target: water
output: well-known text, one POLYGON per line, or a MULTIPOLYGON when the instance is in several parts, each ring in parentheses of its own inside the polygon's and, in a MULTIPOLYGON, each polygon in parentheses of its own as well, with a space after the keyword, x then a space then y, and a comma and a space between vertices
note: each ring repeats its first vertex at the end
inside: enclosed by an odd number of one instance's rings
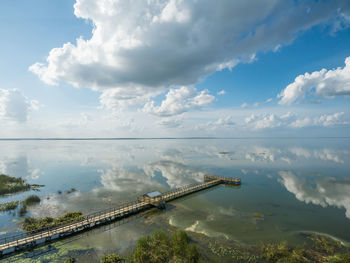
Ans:
MULTIPOLYGON (((309 138, 307 139, 208 139, 73 141, 0 141, 0 172, 13 176, 26 178, 29 183, 44 184, 40 192, 35 193, 42 197, 42 203, 38 206, 31 208, 28 215, 39 216, 58 216, 67 211, 79 211, 89 213, 120 204, 121 202, 131 200, 146 192, 156 190, 163 191, 196 182, 202 182, 204 174, 211 174, 223 176, 238 176, 242 178, 241 188, 220 186, 171 202, 165 212, 154 211, 120 226, 110 226, 106 229, 98 229, 70 239, 54 243, 54 250, 41 254, 47 248, 40 248, 35 250, 39 255, 33 258, 40 260, 59 258, 66 255, 79 254, 81 260, 97 258, 112 251, 127 253, 140 236, 146 235, 159 228, 167 229, 175 227, 202 234, 214 239, 221 238, 250 244, 265 241, 287 240, 295 245, 303 241, 300 233, 309 232, 323 233, 334 237, 346 243, 350 242, 350 139, 344 138, 309 138), (72 187, 78 189, 74 193, 66 194, 72 187)), ((19 231, 17 214, 3 213, 0 216, 0 234, 4 234, 19 231)), ((1 198, 2 202, 23 199, 33 192, 26 192, 20 194, 1 198)), ((28 252, 10 259, 27 260, 28 252)))

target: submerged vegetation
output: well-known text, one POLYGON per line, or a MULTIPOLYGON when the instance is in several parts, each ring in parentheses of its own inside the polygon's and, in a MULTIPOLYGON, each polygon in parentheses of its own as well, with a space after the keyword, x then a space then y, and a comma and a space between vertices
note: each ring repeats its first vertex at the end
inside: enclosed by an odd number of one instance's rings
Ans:
POLYGON ((304 247, 290 248, 285 241, 277 244, 267 244, 261 246, 262 257, 270 262, 307 263, 317 262, 324 263, 345 263, 350 262, 350 253, 349 249, 344 247, 340 242, 328 237, 323 236, 314 234, 309 237, 312 242, 312 248, 304 247))
POLYGON ((101 259, 101 263, 112 263, 125 262, 125 259, 124 259, 118 254, 113 253, 113 254, 108 255, 104 257, 101 259))
POLYGON ((262 258, 266 259, 269 262, 296 262, 294 263, 310 262, 308 258, 307 257, 306 250, 302 249, 303 248, 292 249, 288 247, 287 242, 279 242, 281 243, 273 244, 267 244, 261 245, 261 248, 262 258))
POLYGON ((313 247, 313 249, 319 252, 328 254, 332 254, 336 251, 342 248, 344 246, 339 241, 332 239, 328 237, 314 234, 313 234, 308 238, 312 241, 313 247))
POLYGON ((257 252, 246 247, 245 248, 238 246, 225 246, 217 242, 209 242, 209 251, 215 255, 215 256, 220 258, 224 258, 228 260, 234 260, 234 262, 257 262, 257 261, 260 257, 257 252))
POLYGON ((37 231, 43 228, 58 226, 63 224, 75 222, 79 221, 83 219, 82 213, 80 212, 70 212, 61 217, 55 218, 51 217, 47 217, 39 219, 31 217, 29 217, 25 218, 23 223, 22 226, 24 230, 28 232, 37 231))
POLYGON ((303 246, 297 247, 289 246, 287 242, 272 243, 264 244, 257 246, 243 247, 239 245, 233 246, 225 246, 217 242, 209 243, 209 249, 215 256, 221 258, 223 262, 231 262, 230 259, 234 262, 265 262, 288 263, 310 263, 314 262, 327 263, 350 263, 350 249, 345 247, 338 241, 325 236, 313 234, 307 238, 311 241, 311 245, 304 244, 303 246))
POLYGON ((25 180, 21 178, 11 177, 7 175, 1 174, 0 175, 0 195, 12 194, 24 191, 34 190, 38 190, 39 187, 43 187, 43 185, 31 184, 26 183, 26 180, 25 180))

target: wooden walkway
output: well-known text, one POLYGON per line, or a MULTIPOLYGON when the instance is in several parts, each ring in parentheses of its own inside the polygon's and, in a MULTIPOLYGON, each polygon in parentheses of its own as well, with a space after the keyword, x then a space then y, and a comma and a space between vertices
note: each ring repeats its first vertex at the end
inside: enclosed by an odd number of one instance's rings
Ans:
POLYGON ((190 185, 172 190, 164 193, 157 197, 151 198, 141 197, 136 201, 132 202, 113 208, 101 211, 85 216, 77 222, 71 222, 67 224, 40 230, 35 232, 19 234, 5 237, 0 239, 0 257, 2 255, 38 245, 56 238, 62 237, 68 235, 92 228, 105 223, 123 218, 142 211, 155 207, 163 207, 165 203, 180 197, 196 192, 215 186, 222 183, 238 185, 242 182, 240 178, 209 176, 204 176, 204 183, 190 185))

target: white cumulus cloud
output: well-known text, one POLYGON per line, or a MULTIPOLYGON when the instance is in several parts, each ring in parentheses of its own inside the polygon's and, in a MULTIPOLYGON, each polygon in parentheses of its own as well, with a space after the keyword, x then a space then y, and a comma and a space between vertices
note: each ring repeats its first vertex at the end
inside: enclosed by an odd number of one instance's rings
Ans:
POLYGON ((103 91, 100 97, 100 102, 102 107, 113 111, 118 112, 123 109, 134 106, 142 105, 146 103, 153 96, 155 96, 160 93, 156 91, 151 92, 147 92, 144 88, 140 87, 136 87, 132 90, 126 90, 122 88, 107 89, 103 91))
POLYGON ((321 23, 335 23, 339 18, 343 20, 349 9, 347 1, 335 0, 326 2, 304 1, 264 0, 238 1, 224 0, 219 2, 208 0, 199 1, 193 0, 151 0, 147 1, 115 0, 76 0, 74 11, 76 17, 88 20, 93 24, 92 39, 77 38, 76 43, 66 43, 61 47, 53 48, 44 63, 40 62, 33 64, 29 69, 47 84, 55 85, 65 81, 76 87, 84 87, 99 91, 113 90, 102 95, 101 102, 107 107, 118 107, 144 103, 146 94, 152 94, 160 90, 164 92, 170 87, 190 86, 196 84, 206 76, 226 68, 230 69, 240 62, 254 61, 256 52, 272 50, 277 46, 290 43, 299 33, 321 23), (109 101, 108 95, 115 99, 109 101))
POLYGON ((329 115, 325 114, 324 114, 319 117, 320 118, 315 119, 315 123, 324 126, 331 126, 345 124, 349 124, 347 123, 348 122, 342 121, 342 117, 344 114, 344 112, 340 112, 329 115))
POLYGON ((4 89, 0 89, 0 118, 7 120, 19 122, 26 122, 28 117, 29 112, 32 110, 38 110, 39 108, 38 101, 34 100, 30 100, 26 97, 17 89, 10 89, 8 90, 4 89))
POLYGON ((310 93, 311 95, 315 95, 319 97, 332 98, 336 96, 350 95, 350 57, 345 58, 345 64, 344 68, 338 68, 330 70, 323 69, 319 71, 316 71, 310 74, 306 73, 295 78, 295 81, 287 86, 279 95, 280 99, 279 104, 285 104, 289 105, 298 100, 303 98, 310 93))
POLYGON ((265 114, 257 115, 253 114, 249 117, 245 118, 245 123, 250 125, 254 128, 253 129, 259 130, 257 129, 273 128, 281 126, 282 123, 279 117, 274 114, 265 114))
POLYGON ((209 94, 208 95, 208 90, 199 91, 192 87, 182 87, 177 89, 171 89, 166 95, 166 99, 162 101, 161 106, 155 106, 155 101, 150 101, 146 103, 143 110, 148 113, 160 116, 169 116, 178 115, 183 113, 191 109, 196 109, 201 108, 207 106, 212 103, 215 97, 209 94))

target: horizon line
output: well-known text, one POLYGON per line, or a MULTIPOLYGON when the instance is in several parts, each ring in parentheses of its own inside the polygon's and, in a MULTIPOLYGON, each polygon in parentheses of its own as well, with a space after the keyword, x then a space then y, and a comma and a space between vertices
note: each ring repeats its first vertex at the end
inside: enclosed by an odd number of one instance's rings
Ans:
POLYGON ((350 138, 350 136, 276 136, 270 137, 266 136, 238 137, 200 137, 193 137, 54 137, 50 137, 16 138, 0 138, 0 141, 36 141, 34 140, 41 141, 48 141, 81 140, 167 140, 186 139, 184 140, 193 139, 312 139, 323 139, 321 138, 328 139, 326 138, 341 139, 350 138))

